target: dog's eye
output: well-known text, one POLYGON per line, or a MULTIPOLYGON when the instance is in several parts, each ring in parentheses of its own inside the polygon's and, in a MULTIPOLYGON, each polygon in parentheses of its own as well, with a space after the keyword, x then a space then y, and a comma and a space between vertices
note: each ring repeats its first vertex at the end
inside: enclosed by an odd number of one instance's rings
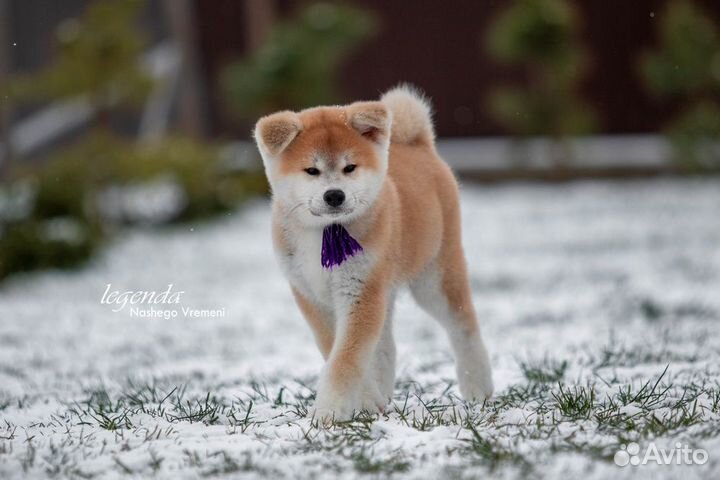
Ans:
POLYGON ((312 176, 316 176, 320 174, 320 170, 316 168, 312 167, 308 168, 307 167, 304 171, 308 174, 312 176))
POLYGON ((356 165, 354 164, 350 164, 346 166, 345 166, 343 170, 343 172, 347 174, 352 172, 356 169, 356 165))

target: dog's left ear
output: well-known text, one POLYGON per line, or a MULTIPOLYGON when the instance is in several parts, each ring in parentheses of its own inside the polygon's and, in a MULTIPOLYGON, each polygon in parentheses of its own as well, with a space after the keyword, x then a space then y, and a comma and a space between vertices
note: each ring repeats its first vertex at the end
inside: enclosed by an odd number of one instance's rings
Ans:
POLYGON ((391 114, 383 103, 379 102, 358 102, 348 106, 348 117, 350 125, 364 137, 376 143, 381 143, 389 137, 391 125, 391 114))

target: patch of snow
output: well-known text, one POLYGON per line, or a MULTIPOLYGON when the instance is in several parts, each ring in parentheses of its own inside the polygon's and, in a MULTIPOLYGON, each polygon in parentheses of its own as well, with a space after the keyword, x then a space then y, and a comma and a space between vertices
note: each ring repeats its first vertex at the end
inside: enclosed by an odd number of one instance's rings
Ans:
MULTIPOLYGON (((441 330, 414 305, 408 295, 401 295, 396 310, 395 331, 398 342, 398 381, 392 405, 366 430, 318 433, 307 418, 287 405, 310 403, 322 360, 274 259, 270 241, 269 202, 260 199, 216 222, 151 231, 128 231, 86 269, 68 272, 48 272, 13 278, 0 289, 0 477, 4 479, 67 476, 186 478, 243 474, 249 478, 287 477, 357 478, 377 460, 403 478, 477 477, 524 478, 523 465, 512 456, 493 466, 494 455, 518 455, 531 460, 537 475, 550 478, 582 475, 587 478, 707 478, 718 475, 718 414, 707 396, 698 401, 706 421, 657 440, 670 446, 686 437, 710 452, 711 462, 701 467, 666 466, 618 467, 610 459, 585 453, 598 448, 611 456, 617 437, 598 429, 595 420, 558 419, 553 431, 537 426, 552 423, 551 413, 529 405, 494 411, 491 405, 442 409, 444 420, 457 416, 458 422, 417 429, 435 403, 446 404, 458 395, 448 343, 441 330), (106 391, 111 403, 146 383, 165 395, 181 386, 185 401, 202 403, 208 394, 236 407, 236 418, 247 414, 253 423, 243 431, 242 424, 222 414, 211 424, 175 419, 182 414, 166 400, 164 415, 136 412, 128 418, 132 425, 112 431, 100 427, 98 419, 82 412, 91 396, 106 391), (223 309, 224 315, 209 319, 178 315, 165 319, 139 318, 128 307, 116 313, 100 300, 108 284, 118 291, 163 291, 169 284, 182 293, 181 306, 197 309, 223 309), (477 432, 495 451, 470 450, 475 435, 462 424, 466 416, 487 420, 477 432), (587 445, 587 451, 567 451, 558 446, 587 445)), ((475 304, 491 354, 498 397, 527 384, 518 361, 546 358, 569 362, 563 380, 570 387, 592 380, 598 399, 657 379, 669 364, 665 379, 713 386, 720 382, 720 220, 720 182, 692 179, 621 182, 585 182, 560 185, 513 184, 488 187, 465 186, 462 195, 464 238, 475 304)), ((644 407, 631 402, 619 411, 631 417, 644 407)), ((673 406, 662 404, 653 411, 659 418, 673 406)), ((675 401, 688 393, 671 391, 675 401)), ((160 398, 147 404, 158 408, 160 398)))

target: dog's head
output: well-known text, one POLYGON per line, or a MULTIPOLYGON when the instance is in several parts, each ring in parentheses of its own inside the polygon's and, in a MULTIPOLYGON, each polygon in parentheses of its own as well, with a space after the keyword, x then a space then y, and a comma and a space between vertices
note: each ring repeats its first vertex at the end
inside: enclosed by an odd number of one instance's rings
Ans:
POLYGON ((274 200, 282 203, 289 215, 306 225, 319 226, 350 221, 366 212, 379 196, 387 171, 391 116, 384 104, 377 102, 358 102, 345 107, 320 107, 299 112, 283 111, 261 118, 255 127, 254 134, 273 193, 274 200))

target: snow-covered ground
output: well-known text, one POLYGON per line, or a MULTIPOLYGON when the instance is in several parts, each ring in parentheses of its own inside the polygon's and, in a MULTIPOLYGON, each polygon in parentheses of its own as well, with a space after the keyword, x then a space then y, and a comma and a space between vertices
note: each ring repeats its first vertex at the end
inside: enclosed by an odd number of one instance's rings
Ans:
POLYGON ((405 478, 523 477, 712 478, 720 473, 720 181, 691 179, 537 185, 466 186, 463 193, 464 235, 476 306, 491 351, 497 397, 484 406, 465 405, 458 399, 449 349, 440 329, 403 295, 397 308, 395 329, 399 348, 399 369, 394 401, 378 419, 362 417, 324 431, 306 417, 321 359, 274 260, 269 240, 269 203, 259 200, 222 220, 164 230, 128 232, 89 267, 75 272, 43 273, 11 280, 0 288, 0 478, 44 478, 50 476, 89 478, 187 478, 240 475, 251 478, 331 478, 389 474, 405 478), (108 284, 117 291, 182 291, 175 318, 133 317, 131 307, 100 303, 108 284), (633 440, 640 446, 640 458, 651 445, 671 451, 679 443, 708 451, 705 465, 646 465, 618 467, 613 454, 633 440), (182 308, 219 310, 217 317, 185 317, 182 308))

